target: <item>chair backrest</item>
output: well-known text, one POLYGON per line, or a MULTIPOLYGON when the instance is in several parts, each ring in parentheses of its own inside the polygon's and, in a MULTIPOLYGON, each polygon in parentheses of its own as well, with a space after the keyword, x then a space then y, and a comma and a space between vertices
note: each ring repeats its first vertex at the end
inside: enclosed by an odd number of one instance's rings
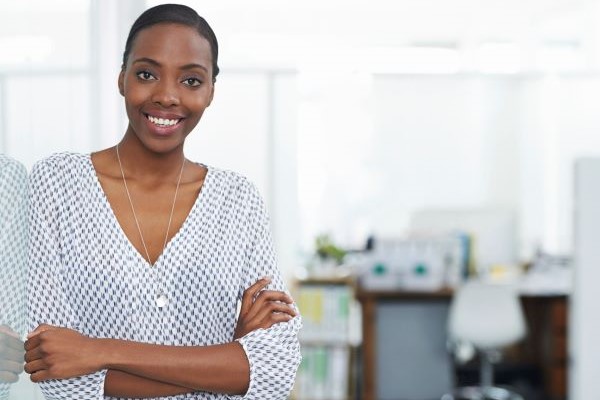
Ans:
POLYGON ((458 288, 452 300, 448 324, 449 335, 452 339, 466 341, 478 348, 485 349, 500 348, 516 342, 525 336, 526 328, 522 309, 516 289, 510 285, 486 283, 477 281, 470 281, 458 288))

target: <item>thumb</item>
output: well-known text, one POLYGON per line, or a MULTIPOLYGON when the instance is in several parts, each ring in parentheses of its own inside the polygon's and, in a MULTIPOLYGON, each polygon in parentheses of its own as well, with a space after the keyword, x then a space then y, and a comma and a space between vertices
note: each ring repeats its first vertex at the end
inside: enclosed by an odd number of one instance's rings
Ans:
POLYGON ((41 333, 55 328, 54 326, 46 324, 41 324, 33 331, 28 334, 27 337, 29 339, 38 335, 41 333))

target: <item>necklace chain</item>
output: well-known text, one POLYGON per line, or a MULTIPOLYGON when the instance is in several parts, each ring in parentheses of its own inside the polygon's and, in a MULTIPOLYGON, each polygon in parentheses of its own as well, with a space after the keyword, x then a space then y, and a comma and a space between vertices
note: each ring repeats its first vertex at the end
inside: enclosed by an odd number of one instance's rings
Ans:
MULTIPOLYGON (((134 218, 146 255, 147 260, 149 264, 153 266, 141 229, 135 210, 123 169, 119 151, 119 146, 117 143, 116 149, 117 157, 124 185, 129 202, 134 218)), ((165 235, 163 246, 163 253, 167 243, 168 235, 171 225, 176 201, 186 160, 184 156, 184 159, 180 171, 174 196, 173 201, 171 208, 167 229, 165 235)))

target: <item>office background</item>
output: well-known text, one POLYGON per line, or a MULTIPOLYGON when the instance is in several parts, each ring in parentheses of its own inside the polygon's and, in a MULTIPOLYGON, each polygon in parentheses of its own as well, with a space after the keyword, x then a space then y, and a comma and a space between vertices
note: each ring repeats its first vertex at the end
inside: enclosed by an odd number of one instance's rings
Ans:
MULTIPOLYGON (((186 1, 211 23, 220 41, 220 75, 217 82, 215 99, 185 148, 188 157, 211 165, 238 170, 256 182, 267 200, 272 215, 274 235, 282 269, 289 278, 313 251, 314 237, 326 232, 345 248, 360 248, 368 236, 402 236, 409 230, 411 215, 422 209, 491 207, 514 210, 518 218, 515 252, 519 261, 530 260, 539 249, 555 255, 570 255, 573 250, 573 164, 575 159, 600 155, 600 2, 594 0, 496 1, 455 0, 397 1, 334 0, 291 3, 270 0, 186 1)), ((116 83, 125 37, 132 22, 143 9, 161 2, 148 0, 95 0, 1 1, 0 6, 0 150, 31 167, 35 161, 57 151, 88 152, 113 145, 124 134, 125 118, 116 83)))

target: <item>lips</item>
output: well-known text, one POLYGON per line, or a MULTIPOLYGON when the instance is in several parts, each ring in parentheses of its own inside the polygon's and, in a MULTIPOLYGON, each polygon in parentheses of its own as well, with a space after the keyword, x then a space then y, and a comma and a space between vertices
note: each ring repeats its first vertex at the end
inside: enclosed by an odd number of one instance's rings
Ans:
POLYGON ((142 112, 147 122, 147 128, 151 134, 160 137, 170 137, 177 133, 180 129, 185 118, 180 115, 176 114, 160 112, 150 112, 152 113, 142 112))

